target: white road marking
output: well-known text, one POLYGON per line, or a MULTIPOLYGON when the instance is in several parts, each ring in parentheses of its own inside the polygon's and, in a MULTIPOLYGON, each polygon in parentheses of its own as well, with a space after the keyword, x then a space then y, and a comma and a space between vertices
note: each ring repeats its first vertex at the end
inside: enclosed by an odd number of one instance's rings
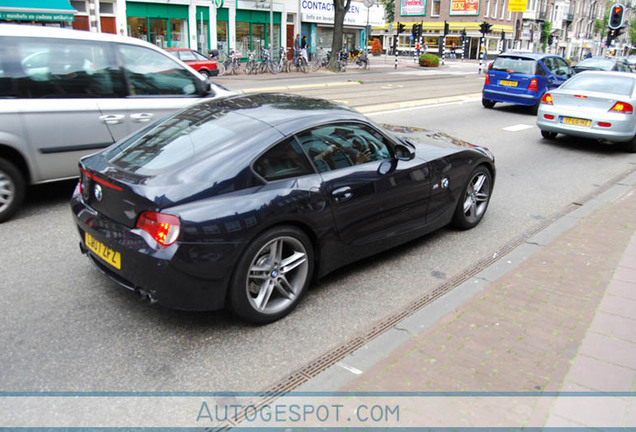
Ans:
POLYGON ((535 127, 534 125, 520 124, 511 126, 507 127, 502 129, 506 131, 517 132, 523 130, 524 130, 535 127))
POLYGON ((336 364, 341 367, 350 372, 356 375, 361 375, 363 372, 360 370, 352 366, 350 366, 342 362, 337 362, 336 364))

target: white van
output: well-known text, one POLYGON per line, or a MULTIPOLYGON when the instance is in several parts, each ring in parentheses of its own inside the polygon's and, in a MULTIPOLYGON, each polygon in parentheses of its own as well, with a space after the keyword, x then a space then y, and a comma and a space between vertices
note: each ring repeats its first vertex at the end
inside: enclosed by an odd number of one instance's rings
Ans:
POLYGON ((78 177, 78 158, 108 146, 138 129, 179 109, 207 98, 228 96, 235 93, 212 83, 184 63, 149 43, 135 39, 107 34, 37 26, 0 24, 0 222, 7 220, 17 211, 24 197, 26 185, 78 177))

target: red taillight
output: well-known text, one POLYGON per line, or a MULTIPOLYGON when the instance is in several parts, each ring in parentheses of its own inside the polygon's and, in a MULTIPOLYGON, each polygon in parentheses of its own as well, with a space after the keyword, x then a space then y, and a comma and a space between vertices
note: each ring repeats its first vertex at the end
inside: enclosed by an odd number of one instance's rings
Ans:
POLYGON ((528 90, 531 91, 538 91, 538 80, 536 79, 532 79, 529 84, 528 86, 528 90))
POLYGON ((104 180, 94 175, 89 173, 86 171, 82 169, 80 169, 81 173, 85 174, 87 177, 103 185, 118 191, 122 191, 122 188, 104 180))
POLYGON ((138 219, 136 226, 150 234, 155 241, 164 246, 168 246, 174 243, 178 238, 180 231, 180 222, 177 216, 154 212, 143 212, 138 219))
POLYGON ((489 85, 490 84, 489 75, 490 74, 486 73, 485 78, 485 85, 489 85))
POLYGON ((589 96, 583 95, 574 95, 574 97, 578 98, 582 98, 584 99, 588 97, 589 96))
POLYGON ((544 118, 550 120, 554 120, 555 116, 550 114, 544 114, 544 118))
POLYGON ((633 112, 633 107, 631 104, 622 102, 616 102, 612 108, 611 107, 610 111, 618 112, 626 114, 632 114, 633 112))
POLYGON ((552 96, 548 93, 545 93, 542 98, 541 101, 541 103, 551 105, 553 104, 553 100, 552 96))
POLYGON ((607 122, 598 122, 598 126, 601 127, 607 127, 605 128, 611 127, 611 123, 607 122))

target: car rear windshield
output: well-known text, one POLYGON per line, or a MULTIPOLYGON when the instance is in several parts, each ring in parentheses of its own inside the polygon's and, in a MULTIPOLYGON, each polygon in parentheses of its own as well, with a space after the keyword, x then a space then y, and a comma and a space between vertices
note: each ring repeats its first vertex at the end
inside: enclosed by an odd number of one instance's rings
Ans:
POLYGON ((498 71, 502 71, 510 73, 518 73, 530 75, 534 75, 535 73, 537 63, 531 59, 520 58, 502 57, 498 57, 494 62, 490 70, 498 71))
POLYGON ((634 87, 634 78, 627 76, 614 75, 611 73, 603 73, 601 77, 599 73, 582 72, 569 80, 560 87, 562 89, 579 90, 599 92, 614 94, 618 95, 629 96, 633 93, 634 87))
POLYGON ((587 68, 594 69, 611 70, 614 64, 613 60, 603 59, 586 59, 577 65, 577 68, 587 68))
POLYGON ((249 138, 258 128, 263 128, 263 124, 251 118, 226 110, 219 106, 210 105, 203 103, 190 108, 158 124, 135 135, 106 151, 104 157, 112 164, 127 171, 145 175, 150 175, 179 166, 190 163, 202 155, 217 151, 249 138))

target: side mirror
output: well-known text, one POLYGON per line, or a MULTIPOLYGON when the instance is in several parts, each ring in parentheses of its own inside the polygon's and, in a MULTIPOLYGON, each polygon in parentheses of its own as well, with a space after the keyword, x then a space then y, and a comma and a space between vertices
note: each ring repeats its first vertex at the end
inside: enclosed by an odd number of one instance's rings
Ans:
POLYGON ((402 161, 407 161, 412 160, 415 156, 415 155, 414 151, 410 149, 410 148, 403 144, 397 144, 395 147, 394 151, 394 155, 395 159, 402 161))

